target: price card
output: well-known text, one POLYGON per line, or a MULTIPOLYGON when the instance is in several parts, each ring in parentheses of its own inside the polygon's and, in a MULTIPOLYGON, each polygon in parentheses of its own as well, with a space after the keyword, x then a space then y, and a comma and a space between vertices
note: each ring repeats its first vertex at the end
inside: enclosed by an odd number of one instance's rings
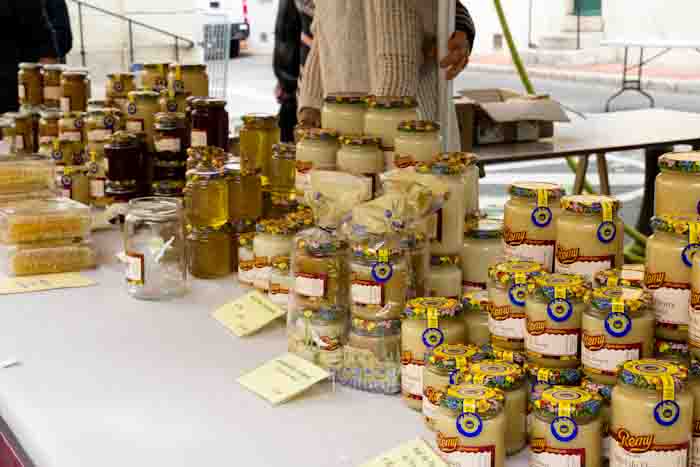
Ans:
POLYGON ((371 461, 361 465, 360 467, 448 467, 448 465, 424 440, 417 438, 398 447, 386 453, 371 461))
POLYGON ((37 292, 56 289, 85 287, 98 284, 96 282, 81 275, 76 273, 67 273, 63 274, 57 274, 39 275, 0 279, 0 295, 7 294, 13 294, 37 292))
POLYGON ((254 370, 240 377, 238 383, 275 405, 283 403, 307 390, 316 384, 330 377, 329 373, 323 369, 302 358, 292 354, 286 354, 268 362, 254 370))
POLYGON ((259 330, 271 322, 280 317, 284 316, 286 312, 258 291, 253 291, 232 302, 221 307, 213 313, 213 317, 237 336, 242 337, 247 336, 259 330))

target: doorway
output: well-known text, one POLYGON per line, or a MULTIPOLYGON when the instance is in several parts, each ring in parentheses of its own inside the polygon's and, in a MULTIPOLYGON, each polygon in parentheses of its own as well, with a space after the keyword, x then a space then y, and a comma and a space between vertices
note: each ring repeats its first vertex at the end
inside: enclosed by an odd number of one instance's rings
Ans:
POLYGON ((580 11, 581 16, 601 16, 602 10, 602 0, 575 0, 574 5, 574 10, 573 14, 576 15, 577 11, 580 11))

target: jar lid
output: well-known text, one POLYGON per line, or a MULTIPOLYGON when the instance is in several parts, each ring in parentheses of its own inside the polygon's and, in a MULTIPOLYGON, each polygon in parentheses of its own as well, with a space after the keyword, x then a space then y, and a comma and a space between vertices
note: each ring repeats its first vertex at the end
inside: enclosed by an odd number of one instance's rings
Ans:
POLYGON ((581 381, 581 387, 590 393, 596 394, 600 396, 605 402, 610 403, 612 396, 612 391, 615 385, 609 385, 598 383, 592 380, 588 377, 584 377, 581 381))
POLYGON ((23 62, 19 64, 19 68, 24 70, 28 70, 41 69, 42 65, 39 63, 25 62, 23 62))
POLYGON ((353 241, 351 244, 351 250, 353 258, 360 259, 370 262, 382 262, 389 263, 403 256, 405 252, 401 247, 400 243, 396 242, 393 246, 391 242, 387 242, 385 237, 380 235, 367 235, 365 241, 353 241))
POLYGON ((383 320, 366 320, 361 318, 353 317, 351 320, 351 324, 353 332, 372 337, 380 337, 398 335, 401 331, 401 319, 383 320))
POLYGON ((474 413, 482 416, 491 417, 498 415, 503 409, 505 398, 504 392, 498 389, 476 384, 461 384, 456 386, 449 386, 445 397, 441 398, 441 406, 450 410, 457 411, 464 413, 474 413))
POLYGON ((601 195, 573 195, 571 196, 566 196, 561 199, 561 208, 567 211, 578 214, 601 214, 605 215, 605 209, 610 209, 610 218, 614 217, 618 212, 621 206, 620 201, 612 197, 601 195))
POLYGON ((481 218, 478 219, 470 218, 465 221, 465 236, 469 238, 478 239, 495 239, 502 238, 503 234, 503 221, 498 219, 488 218, 485 219, 481 218))
POLYGON ((378 109, 412 109, 417 107, 417 100, 413 97, 389 96, 368 96, 366 100, 369 108, 378 109))
POLYGON ((441 127, 438 123, 432 121, 424 120, 410 120, 406 121, 401 121, 398 126, 398 131, 401 132, 416 133, 420 133, 439 132, 441 127))
POLYGON ((124 131, 117 131, 110 136, 108 140, 110 145, 119 147, 130 146, 138 146, 138 137, 131 133, 124 131))
POLYGON ((300 226, 296 223, 285 217, 286 218, 274 219, 261 219, 256 225, 256 231, 259 233, 284 236, 291 236, 299 230, 300 226))
POLYGON ((460 304, 456 299, 440 297, 421 297, 412 299, 407 302, 402 316, 407 319, 412 319, 423 320, 427 319, 430 311, 436 310, 438 317, 455 317, 461 312, 461 308, 460 304))
POLYGON ((276 127, 278 120, 276 116, 268 114, 250 113, 251 114, 246 114, 241 117, 244 125, 254 128, 265 129, 272 129, 276 127))
POLYGON ((188 64, 170 63, 168 66, 169 70, 176 70, 179 68, 185 70, 202 70, 202 71, 206 70, 207 66, 204 64, 188 64))
POLYGON ((549 199, 559 199, 565 195, 565 190, 561 185, 553 183, 541 182, 518 182, 510 185, 508 189, 509 195, 513 197, 533 199, 537 199, 542 196, 542 192, 549 199))
POLYGON ((509 362, 497 360, 474 363, 470 366, 467 372, 463 373, 463 381, 466 383, 481 384, 486 386, 500 389, 506 391, 516 389, 522 385, 525 378, 525 374, 523 368, 519 365, 509 362))
POLYGON ((59 119, 62 117, 62 113, 60 110, 54 109, 45 109, 40 112, 40 117, 43 119, 50 120, 59 119))
POLYGON ((330 93, 325 97, 324 102, 331 104, 365 104, 368 98, 367 94, 359 93, 330 93))
POLYGON ((579 299, 583 299, 591 287, 583 275, 575 274, 552 273, 544 273, 535 279, 535 295, 548 301, 579 299))
POLYGON ((463 294, 462 299, 462 307, 465 312, 479 312, 488 313, 493 305, 486 290, 481 290, 477 291, 469 292, 463 294))
POLYGON ((700 173, 700 152, 679 152, 675 153, 668 153, 661 156, 658 160, 659 169, 662 171, 669 171, 685 173, 700 173))
POLYGON ((536 277, 541 276, 544 272, 542 266, 538 263, 531 261, 512 260, 489 267, 489 278, 503 284, 507 284, 512 282, 517 283, 526 283, 534 287, 534 281, 536 277))
POLYGON ((576 386, 581 383, 583 373, 581 369, 577 368, 545 368, 529 363, 524 368, 534 384, 544 384, 552 386, 576 386))
POLYGON ((63 77, 70 78, 86 78, 88 74, 89 73, 85 70, 75 69, 67 69, 62 72, 63 77))
POLYGON ((604 287, 593 289, 590 293, 586 295, 586 302, 589 303, 594 310, 606 313, 614 312, 619 313, 629 313, 638 311, 640 308, 648 306, 652 303, 651 295, 646 290, 617 286, 619 287, 604 287))
POLYGON ((462 175, 467 168, 460 155, 463 153, 444 153, 434 157, 432 161, 428 162, 420 162, 416 164, 416 172, 423 174, 446 175, 462 175))
POLYGON ((642 264, 630 264, 628 265, 623 265, 622 268, 614 269, 602 270, 596 273, 594 277, 595 284, 601 287, 613 287, 620 286, 624 287, 641 288, 643 285, 645 273, 645 266, 642 264))
POLYGON ((336 130, 319 128, 303 128, 298 130, 298 134, 301 140, 307 140, 305 139, 314 140, 331 141, 335 141, 339 138, 339 134, 336 130))
POLYGON ((107 78, 111 80, 122 80, 126 79, 128 80, 133 79, 135 78, 135 74, 130 72, 120 72, 116 73, 111 73, 107 74, 107 78))
MULTIPOLYGON (((524 352, 507 350, 498 349, 494 348, 491 344, 488 344, 483 346, 484 351, 489 351, 492 356, 486 360, 496 360, 503 361, 516 364, 522 366, 526 363, 527 357, 524 352)), ((476 362, 476 356, 472 359, 476 362)))
POLYGON ((107 100, 94 98, 95 99, 88 99, 87 104, 90 108, 90 106, 96 107, 100 107, 102 108, 107 107, 108 102, 106 101, 107 100))
POLYGON ((461 262, 461 255, 444 255, 440 256, 436 255, 430 256, 430 262, 431 266, 437 266, 435 267, 446 266, 459 266, 461 262))
POLYGON ((256 228, 256 222, 251 219, 240 219, 230 223, 230 229, 232 233, 240 234, 247 233, 255 232, 256 228))
MULTIPOLYGON (((128 204, 128 212, 146 219, 154 219, 159 220, 172 218, 178 214, 182 207, 182 203, 178 198, 158 197, 143 197, 130 200, 128 204)), ((199 232, 199 229, 191 229, 194 231, 199 232)))
POLYGON ((128 98, 130 102, 136 99, 152 99, 157 100, 159 97, 159 93, 157 92, 146 89, 139 90, 135 90, 128 93, 128 98))
POLYGON ((651 218, 650 225, 654 232, 662 232, 685 236, 690 233, 691 227, 695 228, 695 235, 697 236, 700 229, 700 217, 696 216, 655 216, 651 218))
POLYGON ((538 399, 533 402, 535 409, 540 412, 555 417, 567 417, 575 419, 583 417, 588 418, 592 418, 596 417, 600 414, 602 403, 602 399, 598 394, 589 392, 581 388, 576 387, 558 386, 554 386, 544 390, 538 399))
POLYGON ((178 128, 178 124, 183 121, 185 117, 183 113, 167 112, 160 112, 155 114, 154 127, 157 130, 175 130, 178 128))
POLYGON ((476 164, 479 160, 478 156, 476 154, 467 152, 444 152, 436 155, 433 158, 434 161, 438 161, 450 163, 452 161, 457 160, 461 162, 465 167, 468 167, 476 164))
POLYGON ((472 357, 480 352, 480 348, 474 345, 456 344, 443 344, 434 348, 428 357, 429 364, 437 368, 448 371, 461 370, 465 370, 470 362, 472 357))
POLYGON ((640 360, 629 360, 621 365, 618 377, 618 382, 644 389, 656 390, 663 391, 664 400, 675 400, 675 393, 682 390, 688 377, 688 371, 684 366, 669 362, 653 359, 644 359, 640 360))
POLYGON ((279 143, 272 146, 273 156, 274 157, 291 160, 295 160, 296 156, 296 145, 287 143, 279 143))
POLYGON ((43 66, 43 70, 46 71, 54 71, 63 72, 66 68, 66 66, 62 64, 46 64, 44 65, 43 66))
POLYGON ((340 137, 340 141, 342 145, 357 146, 379 146, 380 142, 380 138, 376 137, 369 136, 363 135, 346 135, 340 137))

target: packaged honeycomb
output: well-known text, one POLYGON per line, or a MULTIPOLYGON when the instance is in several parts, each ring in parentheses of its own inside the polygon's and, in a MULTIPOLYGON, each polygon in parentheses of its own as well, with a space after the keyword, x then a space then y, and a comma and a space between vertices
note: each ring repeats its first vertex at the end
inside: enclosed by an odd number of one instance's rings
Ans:
POLYGON ((5 272, 13 276, 22 276, 44 274, 74 272, 95 267, 96 263, 96 255, 89 243, 85 242, 72 243, 59 241, 54 244, 25 244, 4 247, 2 265, 5 272))
POLYGON ((90 234, 91 219, 89 207, 78 202, 64 198, 53 198, 45 200, 32 200, 15 203, 0 209, 0 243, 13 244, 76 238, 85 238, 90 234))
POLYGON ((25 192, 48 189, 54 189, 55 183, 55 168, 54 164, 47 160, 43 160, 33 157, 19 157, 21 158, 6 159, 0 160, 0 194, 11 193, 25 192))

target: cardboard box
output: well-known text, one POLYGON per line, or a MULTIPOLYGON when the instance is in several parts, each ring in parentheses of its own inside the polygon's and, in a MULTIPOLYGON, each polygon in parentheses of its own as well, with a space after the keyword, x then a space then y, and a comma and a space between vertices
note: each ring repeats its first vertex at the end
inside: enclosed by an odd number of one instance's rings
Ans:
POLYGON ((455 103, 462 142, 462 150, 467 151, 478 145, 532 141, 553 136, 554 132, 554 122, 568 122, 569 119, 559 103, 544 95, 525 95, 506 89, 477 89, 460 91, 455 103))

